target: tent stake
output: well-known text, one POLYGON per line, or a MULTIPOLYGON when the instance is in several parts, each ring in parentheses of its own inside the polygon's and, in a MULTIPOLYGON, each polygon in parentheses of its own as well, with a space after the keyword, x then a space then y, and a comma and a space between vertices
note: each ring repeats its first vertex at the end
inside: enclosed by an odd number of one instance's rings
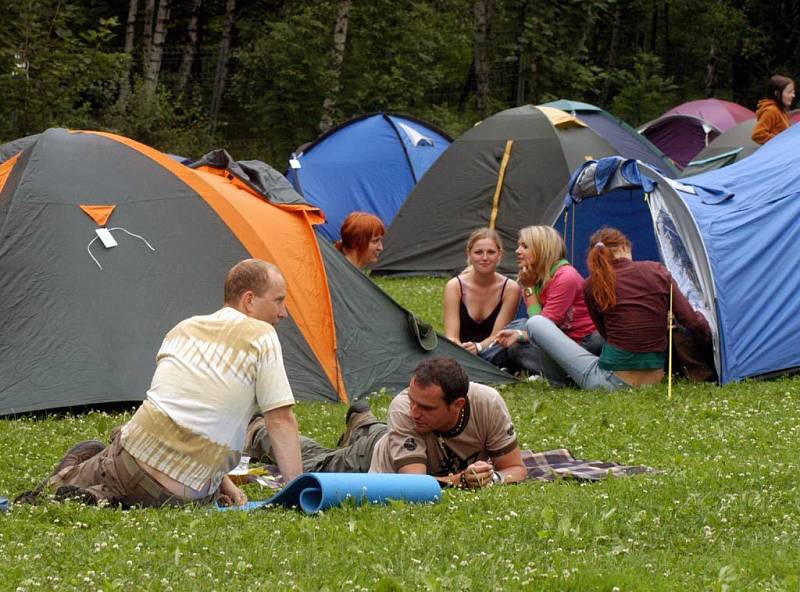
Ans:
POLYGON ((673 355, 672 346, 673 338, 672 340, 673 320, 673 294, 672 281, 670 281, 669 307, 668 316, 668 339, 669 343, 668 348, 668 400, 671 400, 672 396, 672 367, 673 355))

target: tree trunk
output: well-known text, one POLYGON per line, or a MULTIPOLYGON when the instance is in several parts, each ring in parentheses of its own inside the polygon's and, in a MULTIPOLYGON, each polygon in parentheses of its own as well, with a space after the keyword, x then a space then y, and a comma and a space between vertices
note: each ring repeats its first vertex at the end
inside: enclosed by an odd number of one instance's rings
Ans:
POLYGON ((656 0, 653 0, 652 5, 651 37, 651 41, 650 48, 651 53, 656 54, 657 48, 658 26, 658 5, 656 0))
MULTIPOLYGON (((608 51, 607 55, 606 68, 607 72, 611 73, 616 69, 619 49, 620 30, 622 25, 622 8, 618 2, 614 8, 614 13, 608 51)), ((611 76, 607 76, 603 83, 602 99, 601 104, 606 104, 609 98, 610 90, 611 76)))
POLYGON ((334 29, 333 46, 331 57, 333 81, 328 96, 323 100, 322 113, 318 128, 321 132, 325 132, 333 126, 336 101, 340 88, 340 80, 347 38, 349 15, 352 5, 352 0, 340 0, 334 29))
POLYGON ((226 7, 226 14, 222 34, 219 58, 215 75, 214 88, 211 105, 211 125, 213 130, 216 125, 216 121, 221 105, 224 92, 227 73, 228 60, 231 42, 231 37, 235 14, 236 6, 236 0, 227 0, 226 7))
POLYGON ((160 72, 162 57, 170 11, 169 0, 160 0, 156 22, 152 37, 152 43, 148 58, 145 62, 144 81, 145 87, 148 94, 153 94, 156 88, 160 72))
POLYGON ((664 0, 663 4, 664 36, 663 42, 665 62, 667 68, 667 72, 671 71, 672 61, 671 53, 670 34, 669 5, 669 0, 664 0))
POLYGON ((458 106, 460 112, 464 112, 468 99, 475 86, 475 65, 474 60, 470 64, 470 68, 464 82, 461 93, 459 97, 458 106))
POLYGON ((473 5, 474 23, 473 44, 476 84, 476 109, 478 116, 482 118, 486 116, 488 108, 488 101, 490 92, 488 42, 493 9, 493 0, 475 0, 473 5))
POLYGON ((152 43, 153 29, 153 20, 155 9, 156 0, 146 0, 145 9, 143 20, 142 41, 142 61, 143 62, 145 69, 149 59, 149 55, 152 43))
POLYGON ((514 98, 514 105, 519 106, 525 103, 525 49, 527 42, 524 33, 525 27, 524 27, 527 15, 528 2, 523 2, 518 13, 517 18, 519 25, 519 31, 517 35, 517 43, 515 55, 517 66, 515 74, 516 80, 514 98))
POLYGON ((198 31, 199 17, 202 4, 202 0, 193 0, 190 17, 187 30, 187 40, 183 52, 182 59, 177 82, 177 92, 182 94, 186 92, 189 79, 191 74, 198 43, 198 31))
POLYGON ((128 12, 124 50, 129 59, 128 68, 122 73, 120 81, 120 88, 117 106, 120 112, 124 112, 126 110, 128 98, 130 93, 130 78, 133 67, 133 51, 135 36, 136 19, 138 8, 138 0, 129 0, 129 8, 128 12))
POLYGON ((710 98, 715 96, 717 87, 717 75, 718 53, 718 48, 716 42, 712 42, 706 69, 707 70, 705 84, 705 96, 710 98))

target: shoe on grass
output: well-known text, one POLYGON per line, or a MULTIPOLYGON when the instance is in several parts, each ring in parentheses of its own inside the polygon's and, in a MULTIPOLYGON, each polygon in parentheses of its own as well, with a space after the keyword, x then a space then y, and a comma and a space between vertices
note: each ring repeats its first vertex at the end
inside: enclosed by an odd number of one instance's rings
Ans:
POLYGON ((68 450, 51 475, 54 476, 66 468, 72 466, 80 464, 95 456, 104 450, 106 446, 103 442, 96 440, 86 440, 78 443, 68 450))
POLYGON ((376 417, 372 414, 369 403, 363 398, 355 401, 349 407, 345 417, 346 425, 346 429, 337 443, 337 447, 343 447, 348 446, 355 431, 362 427, 372 425, 379 422, 376 417))
POLYGON ((85 489, 72 485, 66 485, 58 488, 55 493, 54 500, 58 502, 70 501, 74 501, 88 505, 97 505, 98 500, 92 493, 85 489))
POLYGON ((97 440, 89 440, 80 442, 69 449, 50 475, 46 478, 33 489, 22 493, 15 498, 14 503, 27 504, 35 505, 39 503, 41 495, 51 478, 66 468, 86 461, 103 451, 106 446, 101 442, 97 440))

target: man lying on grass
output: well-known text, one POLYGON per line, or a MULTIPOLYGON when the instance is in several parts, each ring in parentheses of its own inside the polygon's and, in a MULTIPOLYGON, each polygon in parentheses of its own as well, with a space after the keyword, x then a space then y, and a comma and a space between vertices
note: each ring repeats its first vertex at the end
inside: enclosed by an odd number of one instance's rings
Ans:
POLYGON ((239 504, 246 502, 246 496, 226 475, 239 463, 248 421, 256 410, 264 411, 262 423, 273 433, 275 459, 282 473, 291 478, 301 473, 301 464, 297 424, 292 409, 294 399, 283 365, 281 347, 273 325, 286 317, 286 282, 276 266, 254 258, 237 263, 229 272, 225 284, 225 307, 210 315, 193 317, 181 322, 167 334, 157 355, 157 366, 147 398, 128 423, 114 430, 109 447, 98 441, 81 442, 68 451, 51 476, 32 491, 20 495, 16 501, 36 503, 47 487, 55 491, 57 499, 77 498, 90 503, 153 507, 222 501, 239 504))
MULTIPOLYGON (((429 358, 418 365, 407 389, 396 396, 389 406, 388 423, 378 422, 363 399, 354 403, 347 412, 347 428, 336 449, 325 448, 310 438, 300 436, 304 472, 355 472, 429 474, 437 478, 443 486, 476 488, 522 481, 526 475, 511 418, 504 401, 495 389, 469 381, 466 372, 455 360, 448 358, 429 358)), ((251 423, 247 434, 245 452, 249 451, 251 456, 271 462, 275 459, 270 434, 257 416, 251 423)))

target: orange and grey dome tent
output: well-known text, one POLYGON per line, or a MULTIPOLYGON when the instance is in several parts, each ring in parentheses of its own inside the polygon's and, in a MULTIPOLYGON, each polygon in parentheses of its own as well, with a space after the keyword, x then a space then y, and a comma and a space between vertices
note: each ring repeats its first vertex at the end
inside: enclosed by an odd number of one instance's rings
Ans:
POLYGON ((278 326, 287 370, 296 398, 338 401, 384 387, 391 391, 406 386, 412 370, 424 355, 454 356, 466 367, 473 381, 506 382, 512 379, 443 338, 424 347, 409 326, 409 315, 322 239, 318 241, 314 226, 325 219, 318 209, 305 203, 278 172, 259 162, 234 163, 215 153, 188 168, 158 151, 131 140, 106 133, 50 129, 0 165, 0 415, 109 402, 142 400, 152 377, 156 354, 165 333, 182 318, 214 311, 221 306, 224 278, 229 268, 242 258, 257 257, 278 264, 287 279, 289 318, 278 326))

